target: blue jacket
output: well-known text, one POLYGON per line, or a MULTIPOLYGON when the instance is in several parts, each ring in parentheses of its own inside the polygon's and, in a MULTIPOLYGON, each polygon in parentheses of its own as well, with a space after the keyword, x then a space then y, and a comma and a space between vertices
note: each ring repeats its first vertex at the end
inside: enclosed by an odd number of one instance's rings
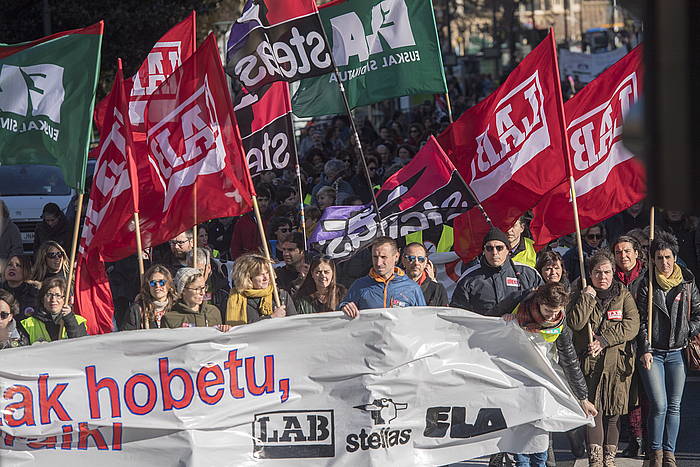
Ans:
POLYGON ((386 284, 378 281, 371 277, 367 276, 357 279, 350 288, 347 295, 340 304, 339 308, 350 302, 354 302, 359 309, 386 308, 416 306, 426 306, 426 304, 423 293, 419 285, 401 272, 395 274, 391 280, 386 284))

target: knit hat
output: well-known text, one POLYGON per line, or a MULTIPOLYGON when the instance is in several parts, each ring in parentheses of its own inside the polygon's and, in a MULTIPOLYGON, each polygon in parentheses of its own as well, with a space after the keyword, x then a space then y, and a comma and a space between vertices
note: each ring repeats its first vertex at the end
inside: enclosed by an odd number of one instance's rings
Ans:
POLYGON ((184 288, 194 275, 200 275, 202 274, 200 270, 195 268, 187 267, 179 268, 174 279, 175 287, 178 294, 182 294, 184 288))
POLYGON ((502 242, 508 249, 509 245, 509 241, 505 233, 501 230, 493 226, 483 240, 482 247, 485 246, 487 242, 496 240, 502 242))

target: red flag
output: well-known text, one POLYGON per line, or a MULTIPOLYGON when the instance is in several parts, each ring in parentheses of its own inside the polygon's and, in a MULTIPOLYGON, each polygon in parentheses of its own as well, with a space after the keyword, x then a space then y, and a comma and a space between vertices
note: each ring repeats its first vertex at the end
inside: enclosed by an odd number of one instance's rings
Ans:
MULTIPOLYGON (((89 334, 105 333, 112 331, 113 313, 112 296, 104 266, 102 255, 103 250, 117 231, 127 229, 133 214, 138 207, 136 168, 131 154, 131 138, 128 121, 128 106, 121 67, 117 71, 112 90, 106 99, 110 112, 105 115, 104 122, 105 126, 99 146, 95 172, 80 243, 76 280, 75 304, 77 312, 86 318, 89 334)), ((133 237, 133 222, 131 228, 133 237)))
MULTIPOLYGON (((145 122, 149 152, 147 167, 139 167, 141 206, 141 228, 144 246, 157 245, 194 226, 194 201, 196 195, 198 224, 216 217, 238 216, 252 209, 252 195, 254 191, 247 165, 215 39, 211 34, 196 52, 151 95, 145 110, 145 122)), ((129 253, 135 251, 132 244, 129 253)))
POLYGON ((297 158, 291 107, 289 88, 286 82, 278 81, 249 93, 245 93, 240 96, 234 108, 251 175, 255 176, 265 171, 284 169, 296 163, 297 158))
MULTIPOLYGON (((564 151, 561 96, 556 60, 556 50, 552 32, 513 70, 503 84, 482 102, 468 110, 439 136, 438 140, 474 192, 495 225, 503 230, 510 228, 518 217, 537 204, 543 195, 566 179, 566 172, 563 155, 564 151)), ((455 219, 455 251, 465 260, 470 260, 479 254, 483 239, 489 228, 480 210, 473 209, 455 219)))
MULTIPOLYGON (((196 47, 195 27, 196 21, 194 10, 187 18, 176 25, 167 32, 158 40, 137 72, 134 76, 125 80, 125 86, 128 97, 132 130, 138 132, 135 136, 136 140, 141 141, 145 139, 143 124, 143 111, 149 96, 158 88, 177 67, 193 53, 196 47)), ((102 131, 102 123, 106 114, 110 109, 107 96, 95 106, 95 122, 100 135, 102 131)))
MULTIPOLYGON (((635 49, 609 68, 566 103, 564 108, 568 123, 567 133, 569 140, 572 168, 581 228, 590 227, 620 212, 643 199, 646 192, 646 174, 643 166, 624 146, 622 140, 622 125, 627 112, 640 98, 643 89, 642 46, 635 49)), ((575 231, 569 184, 567 180, 549 194, 535 207, 531 228, 538 250, 551 241, 575 231)))

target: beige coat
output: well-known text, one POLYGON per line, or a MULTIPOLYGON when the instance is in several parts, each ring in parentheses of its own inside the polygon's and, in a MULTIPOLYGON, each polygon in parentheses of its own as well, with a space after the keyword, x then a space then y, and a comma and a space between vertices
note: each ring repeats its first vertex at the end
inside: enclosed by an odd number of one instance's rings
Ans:
POLYGON ((574 292, 567 313, 568 322, 574 333, 574 343, 588 387, 589 394, 588 398, 606 416, 626 414, 628 410, 628 401, 635 361, 633 342, 638 332, 640 320, 639 313, 632 295, 625 286, 621 286, 621 292, 610 300, 604 310, 595 298, 581 291, 574 292), (590 357, 587 352, 588 340, 587 323, 592 325, 593 334, 600 336, 608 344, 597 357, 590 357), (621 320, 616 316, 621 309, 621 320))

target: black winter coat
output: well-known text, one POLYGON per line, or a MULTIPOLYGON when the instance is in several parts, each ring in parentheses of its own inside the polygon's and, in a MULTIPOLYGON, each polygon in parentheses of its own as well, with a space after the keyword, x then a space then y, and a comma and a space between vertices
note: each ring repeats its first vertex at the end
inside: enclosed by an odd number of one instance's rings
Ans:
POLYGON ((638 291, 637 302, 640 313, 640 327, 637 339, 638 350, 639 354, 650 352, 652 348, 662 350, 680 349, 687 346, 689 339, 700 333, 700 294, 694 280, 694 276, 688 269, 681 267, 683 275, 683 281, 677 286, 665 292, 660 288, 655 277, 653 283, 652 336, 652 345, 650 346, 648 340, 648 318, 647 311, 648 281, 643 281, 638 291), (689 321, 688 312, 689 305, 691 312, 689 321))
POLYGON ((492 313, 495 306, 503 302, 506 309, 513 310, 522 296, 523 292, 537 287, 544 282, 536 270, 528 266, 508 261, 499 267, 490 266, 482 256, 479 264, 469 269, 464 277, 458 282, 451 301, 451 306, 462 308, 487 316, 496 316, 492 313))
POLYGON ((427 277, 420 286, 424 296, 425 300, 427 306, 448 306, 449 302, 448 296, 445 287, 441 284, 427 277))

